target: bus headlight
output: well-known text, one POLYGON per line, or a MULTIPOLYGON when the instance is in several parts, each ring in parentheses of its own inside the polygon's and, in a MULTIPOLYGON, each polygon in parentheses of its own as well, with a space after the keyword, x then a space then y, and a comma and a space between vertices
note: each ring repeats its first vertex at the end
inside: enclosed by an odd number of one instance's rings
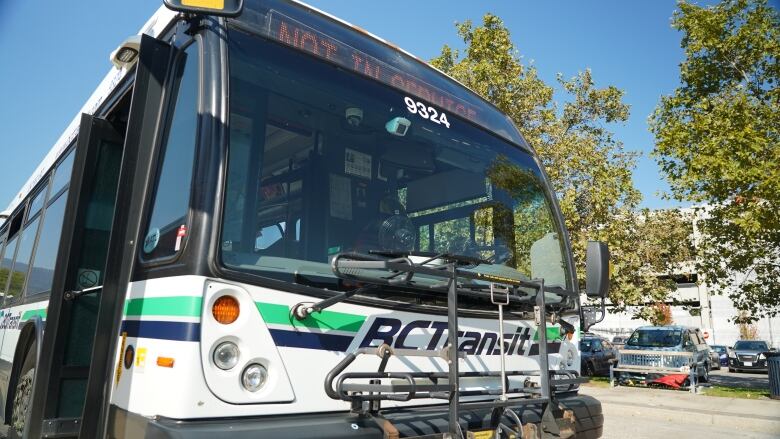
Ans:
POLYGON ((213 361, 216 366, 223 370, 228 370, 233 368, 238 362, 240 351, 236 344, 229 342, 223 342, 214 350, 213 361))
POLYGON ((244 369, 242 376, 242 383, 245 389, 254 392, 260 389, 266 382, 268 373, 266 368, 262 364, 252 363, 244 369))

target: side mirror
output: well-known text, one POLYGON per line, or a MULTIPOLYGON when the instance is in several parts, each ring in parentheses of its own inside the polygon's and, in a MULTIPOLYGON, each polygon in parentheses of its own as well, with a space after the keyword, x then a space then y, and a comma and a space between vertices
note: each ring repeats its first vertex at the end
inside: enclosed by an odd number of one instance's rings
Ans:
POLYGON ((771 352, 776 352, 777 350, 777 349, 773 347, 768 350, 771 352))
POLYGON ((164 0, 164 3, 167 8, 175 11, 188 13, 228 17, 236 17, 240 15, 243 9, 243 0, 164 0))
POLYGON ((606 298, 609 288, 609 277, 610 273, 609 266, 609 261, 610 255, 608 247, 605 243, 594 241, 589 241, 587 245, 586 254, 586 293, 588 297, 599 298, 606 298))

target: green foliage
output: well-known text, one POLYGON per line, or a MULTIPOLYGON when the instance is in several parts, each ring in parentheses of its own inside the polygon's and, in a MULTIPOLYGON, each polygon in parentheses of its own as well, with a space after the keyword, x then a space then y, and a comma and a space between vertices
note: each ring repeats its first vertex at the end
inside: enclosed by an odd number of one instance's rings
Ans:
MULTIPOLYGON (((21 291, 24 284, 25 278, 26 273, 18 271, 14 271, 11 276, 11 280, 9 286, 7 295, 11 296, 16 295, 21 291)), ((4 289, 8 280, 10 270, 7 268, 0 268, 0 292, 4 289)))
POLYGON ((681 45, 686 57, 680 67, 681 84, 671 96, 663 96, 650 121, 657 142, 653 153, 669 181, 674 198, 710 205, 700 212, 703 218, 699 225, 702 233, 700 267, 713 291, 729 294, 738 309, 749 312, 751 319, 778 314, 780 299, 780 155, 780 36, 780 14, 763 0, 726 0, 712 7, 703 7, 681 2, 671 24, 683 34, 681 45))
MULTIPOLYGON (((588 239, 608 242, 613 256, 613 273, 610 299, 620 308, 634 304, 652 303, 665 300, 672 288, 671 284, 659 280, 656 274, 666 272, 684 257, 690 255, 689 228, 677 212, 665 212, 656 217, 637 210, 641 195, 631 182, 637 154, 627 150, 608 128, 609 124, 625 122, 629 116, 629 106, 623 102, 623 91, 613 86, 598 88, 590 71, 586 70, 569 79, 558 76, 558 85, 567 96, 559 102, 554 100, 554 88, 540 79, 534 66, 524 65, 502 21, 492 14, 486 14, 480 27, 469 21, 457 24, 457 30, 466 47, 462 52, 445 45, 440 55, 430 62, 490 101, 510 117, 541 158, 557 196, 569 232, 580 282, 584 279, 584 256, 588 239)), ((524 183, 519 176, 510 176, 515 181, 511 181, 512 193, 522 190, 524 183)), ((519 269, 526 263, 518 260, 519 269)))

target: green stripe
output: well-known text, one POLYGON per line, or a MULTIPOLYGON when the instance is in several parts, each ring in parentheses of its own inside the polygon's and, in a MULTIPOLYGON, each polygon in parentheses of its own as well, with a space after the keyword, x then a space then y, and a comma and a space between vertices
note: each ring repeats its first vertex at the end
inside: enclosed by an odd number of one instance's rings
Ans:
POLYGON ((202 303, 202 298, 194 296, 174 296, 170 297, 155 297, 131 299, 125 302, 124 316, 170 316, 193 317, 199 317, 201 313, 202 303))
MULTIPOLYGON (((547 327, 546 330, 546 337, 548 341, 548 342, 554 340, 559 339, 560 337, 560 328, 556 326, 554 327, 547 327)), ((539 336, 538 331, 538 327, 533 337, 533 341, 538 341, 539 336)))
POLYGON ((313 314, 301 321, 292 317, 288 306, 261 302, 256 302, 257 307, 263 318, 267 324, 272 324, 285 325, 303 328, 311 328, 327 330, 336 330, 348 332, 358 332, 366 318, 363 316, 326 310, 313 314))
MULTIPOLYGON (((326 330, 336 330, 348 332, 358 332, 365 320, 365 316, 356 315, 326 310, 312 315, 302 321, 291 318, 289 306, 260 302, 256 302, 257 307, 266 323, 270 324, 287 325, 292 327, 311 328, 326 330)), ((172 297, 158 297, 130 299, 125 303, 124 316, 168 316, 197 317, 201 315, 202 298, 194 296, 174 296, 172 297)))
POLYGON ((25 311, 22 315, 20 319, 20 321, 26 321, 36 316, 40 316, 44 321, 47 315, 47 311, 45 307, 40 309, 30 310, 25 311))

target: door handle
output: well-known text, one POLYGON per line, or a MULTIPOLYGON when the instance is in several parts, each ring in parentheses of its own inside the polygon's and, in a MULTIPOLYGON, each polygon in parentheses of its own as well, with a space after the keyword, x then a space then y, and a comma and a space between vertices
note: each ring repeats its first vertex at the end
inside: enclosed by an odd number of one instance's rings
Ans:
POLYGON ((74 300, 83 295, 91 293, 96 291, 102 289, 102 285, 98 286, 87 288, 80 290, 65 291, 63 298, 67 301, 71 301, 74 300))

